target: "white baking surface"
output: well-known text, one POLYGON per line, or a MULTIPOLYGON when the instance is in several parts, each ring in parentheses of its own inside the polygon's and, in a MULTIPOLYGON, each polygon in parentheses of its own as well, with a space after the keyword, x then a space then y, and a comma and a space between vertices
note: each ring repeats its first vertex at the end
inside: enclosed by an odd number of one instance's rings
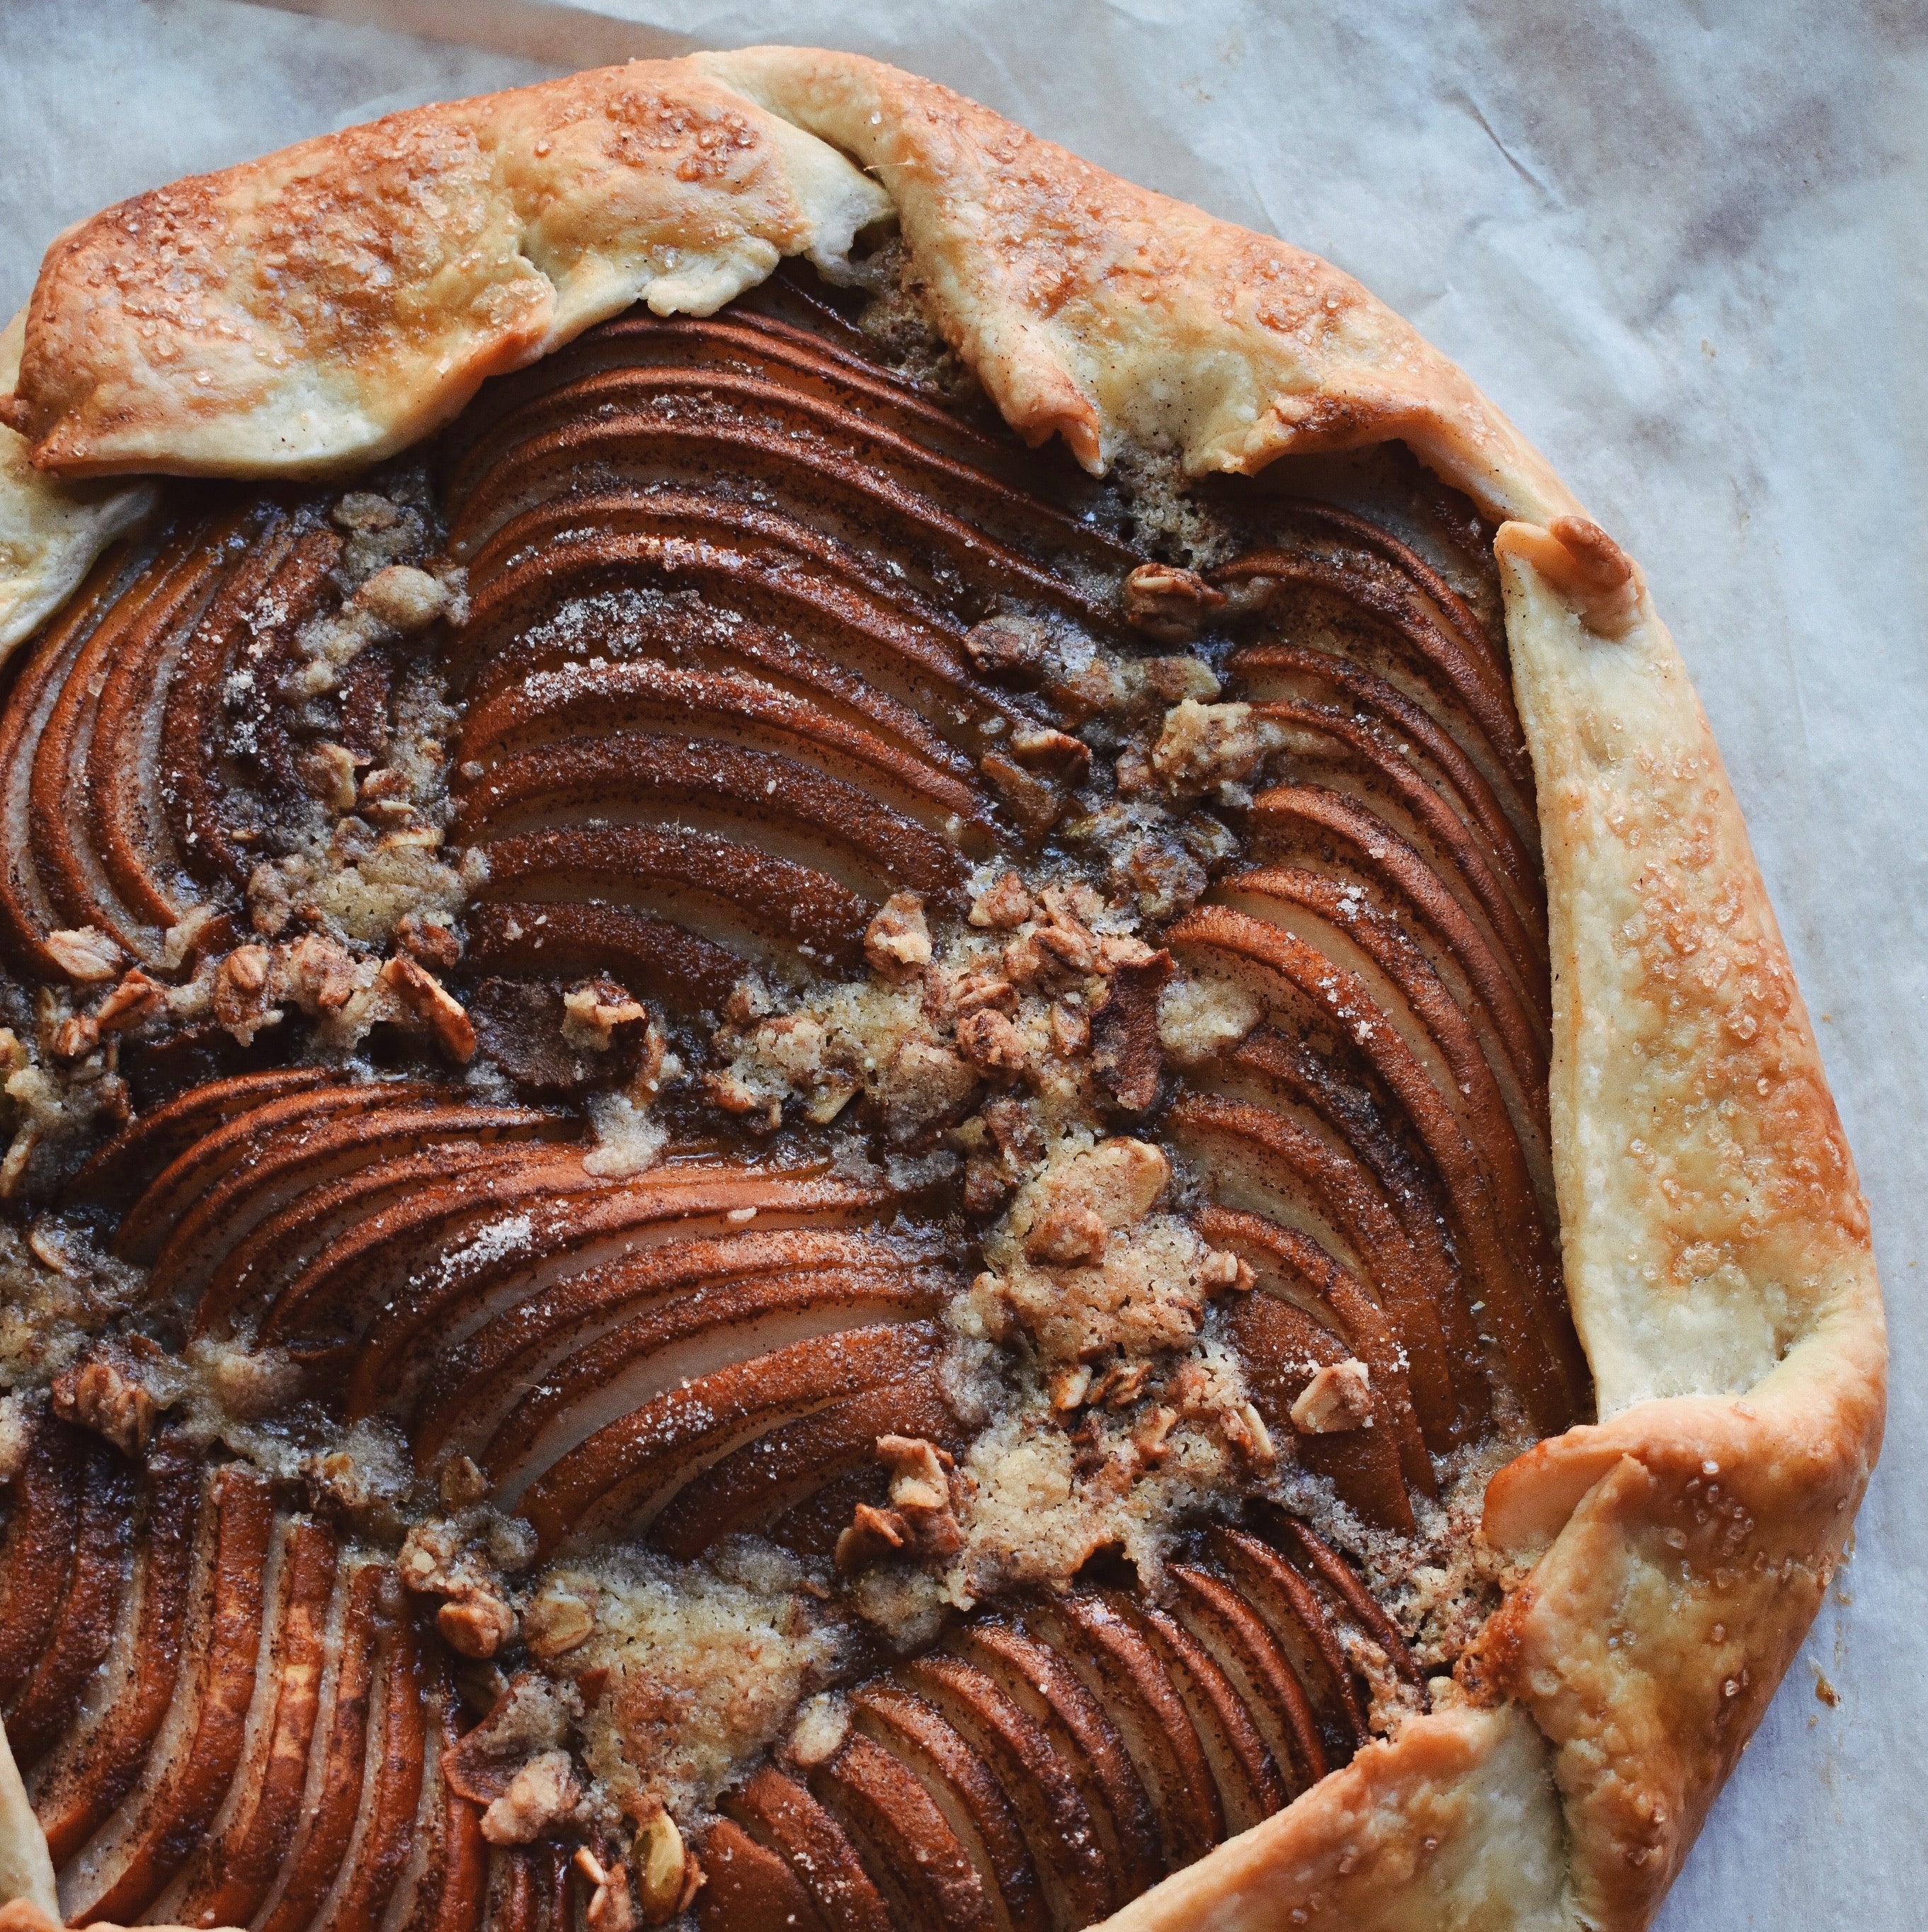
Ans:
POLYGON ((1552 459, 1598 518, 1641 559, 1693 673, 1742 799, 1871 1198, 1894 1342, 1890 1448, 1859 1521, 1857 1547, 1662 1915, 1666 1932, 1917 1927, 1928 1921, 1928 1531, 1908 1502, 1927 1487, 1921 1262, 1928 1252, 1928 5, 1493 0, 1428 4, 1211 0, 299 0, 314 19, 219 0, 0 0, 0 318, 26 298, 40 251, 59 227, 125 194, 397 107, 636 54, 784 38, 872 52, 954 86, 1123 175, 1319 250, 1359 277, 1464 364, 1552 459), (461 47, 355 24, 375 17, 475 43, 461 47))

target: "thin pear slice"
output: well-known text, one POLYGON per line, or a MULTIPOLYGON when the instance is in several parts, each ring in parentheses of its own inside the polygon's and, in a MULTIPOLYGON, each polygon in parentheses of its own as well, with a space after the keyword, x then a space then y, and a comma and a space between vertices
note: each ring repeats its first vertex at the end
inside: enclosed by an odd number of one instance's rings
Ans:
MULTIPOLYGON (((128 1585, 136 1484, 126 1458, 97 1438, 80 1448, 83 1486, 69 1580, 48 1644, 5 1714, 6 1735, 17 1764, 29 1769, 67 1732, 77 1713, 89 1682, 106 1658, 128 1585)), ((11 1629, 11 1592, 0 1610, 0 1629, 11 1629)))

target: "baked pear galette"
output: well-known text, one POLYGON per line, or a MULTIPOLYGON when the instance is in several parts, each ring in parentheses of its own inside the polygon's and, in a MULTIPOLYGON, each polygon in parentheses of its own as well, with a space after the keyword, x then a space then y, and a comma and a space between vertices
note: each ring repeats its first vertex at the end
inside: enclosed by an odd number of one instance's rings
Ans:
POLYGON ((1467 379, 1353 281, 1315 258, 1119 181, 938 87, 854 56, 777 48, 629 66, 389 118, 124 202, 57 240, 0 369, 0 1927, 146 1922, 284 1932, 613 1932, 686 1922, 707 1932, 1223 1932, 1644 1926, 1822 1599, 1879 1442, 1885 1352, 1865 1209, 1800 998, 1707 724, 1635 565, 1467 379))

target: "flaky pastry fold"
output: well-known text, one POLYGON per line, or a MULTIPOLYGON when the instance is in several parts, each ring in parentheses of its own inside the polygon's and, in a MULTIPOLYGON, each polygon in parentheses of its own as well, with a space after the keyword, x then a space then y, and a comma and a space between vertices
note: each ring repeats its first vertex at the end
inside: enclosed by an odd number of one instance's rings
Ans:
POLYGON ((398 450, 451 417, 487 376, 527 363, 629 304, 707 314, 797 253, 834 272, 860 228, 893 212, 929 294, 930 318, 1027 440, 1059 435, 1094 471, 1131 443, 1175 449, 1190 471, 1255 472, 1281 454, 1398 440, 1504 524, 1497 542, 1516 691, 1539 791, 1554 974, 1551 1123, 1566 1279, 1602 1419, 1536 1447, 1494 1480, 1487 1533, 1522 1565, 1515 1586, 1431 1712, 1116 1916, 1113 1932, 1259 1932, 1311 1923, 1368 1928, 1635 1928, 1647 1923, 1821 1602, 1879 1445, 1885 1389, 1884 1327, 1863 1200, 1737 804, 1683 664, 1635 566, 1499 411, 1392 310, 1318 258, 1122 182, 939 86, 853 56, 770 47, 603 70, 483 100, 416 110, 123 203, 56 243, 32 298, 16 393, 0 414, 31 446, 32 470, 1 451, 0 528, 30 527, 25 562, 0 548, 0 619, 65 585, 139 505, 124 495, 59 519, 71 478, 146 472, 313 476, 398 450))
MULTIPOLYGON (((96 554, 115 538, 138 526, 150 512, 157 494, 149 484, 65 483, 33 468, 26 438, 0 427, 0 656, 32 633, 72 596, 96 554)), ((27 314, 23 310, 0 332, 0 385, 17 381, 27 314)))

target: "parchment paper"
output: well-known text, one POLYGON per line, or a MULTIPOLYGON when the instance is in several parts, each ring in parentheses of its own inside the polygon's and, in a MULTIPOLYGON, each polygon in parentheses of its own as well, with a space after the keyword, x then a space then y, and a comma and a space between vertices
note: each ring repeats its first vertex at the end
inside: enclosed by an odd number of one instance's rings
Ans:
POLYGON ((1928 8, 1916 0, 1803 4, 1467 0, 1458 5, 1215 0, 782 1, 299 0, 317 19, 214 0, 6 0, 0 14, 0 318, 26 298, 41 250, 61 226, 128 193, 394 108, 638 54, 784 38, 871 52, 948 82, 1124 175, 1320 250, 1357 275, 1461 362, 1551 458, 1599 518, 1641 560, 1692 670, 1740 794, 1872 1199, 1895 1350, 1889 1449, 1859 1523, 1858 1547, 1664 1912, 1666 1932, 1767 1927, 1913 1928, 1928 1920, 1928 1781, 1920 1760, 1928 1697, 1922 1258, 1928 1245, 1922 1109, 1928 1094, 1928 8), (440 42, 353 23, 377 16, 440 42))

